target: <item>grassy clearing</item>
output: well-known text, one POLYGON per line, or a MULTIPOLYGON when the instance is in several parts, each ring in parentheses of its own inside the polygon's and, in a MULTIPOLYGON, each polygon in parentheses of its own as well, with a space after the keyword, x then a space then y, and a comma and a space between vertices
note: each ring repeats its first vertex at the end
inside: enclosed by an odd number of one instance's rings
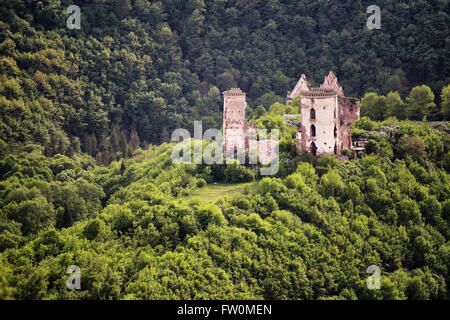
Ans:
POLYGON ((249 183, 227 184, 211 184, 204 187, 195 191, 195 192, 185 198, 188 199, 197 197, 203 200, 208 201, 213 201, 221 197, 226 196, 231 196, 248 194, 248 193, 257 189, 258 184, 254 182, 249 183))

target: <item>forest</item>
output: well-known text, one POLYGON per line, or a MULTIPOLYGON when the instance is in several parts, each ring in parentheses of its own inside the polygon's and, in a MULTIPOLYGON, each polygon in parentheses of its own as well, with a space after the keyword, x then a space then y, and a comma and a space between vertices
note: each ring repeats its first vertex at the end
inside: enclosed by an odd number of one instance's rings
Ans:
POLYGON ((450 35, 449 2, 444 0, 378 1, 382 15, 381 30, 365 29, 369 1, 306 0, 161 0, 96 0, 74 1, 81 9, 81 30, 66 29, 67 8, 73 1, 0 0, 0 299, 321 299, 325 300, 388 299, 449 299, 450 233, 450 35), (280 169, 275 176, 263 177, 249 165, 173 165, 170 154, 176 145, 169 141, 175 128, 193 129, 193 121, 202 120, 204 128, 222 128, 223 97, 220 92, 237 86, 247 93, 247 119, 264 129, 280 129, 280 169), (337 161, 334 156, 313 157, 294 148, 298 119, 286 121, 282 114, 299 114, 299 100, 285 106, 285 97, 303 73, 314 86, 332 69, 338 76, 347 96, 361 98, 361 119, 351 126, 353 140, 368 139, 367 149, 352 161, 337 161), (81 290, 67 290, 67 267, 75 264, 81 269, 81 290), (376 265, 381 268, 381 289, 372 291, 367 285, 367 266, 376 265), (214 186, 240 187, 239 192, 207 197, 203 195, 214 186))

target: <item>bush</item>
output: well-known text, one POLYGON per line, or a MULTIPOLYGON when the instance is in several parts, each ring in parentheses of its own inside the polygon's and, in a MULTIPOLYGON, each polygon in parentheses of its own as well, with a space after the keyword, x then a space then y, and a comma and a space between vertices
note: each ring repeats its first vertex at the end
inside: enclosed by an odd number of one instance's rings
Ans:
POLYGON ((255 176, 255 172, 252 170, 245 167, 241 165, 236 161, 232 164, 226 166, 224 173, 225 178, 225 182, 230 183, 249 182, 254 180, 255 176))
POLYGON ((259 184, 260 188, 263 193, 270 193, 273 195, 285 190, 286 188, 283 184, 281 179, 275 178, 270 178, 266 177, 261 180, 259 184))
POLYGON ((370 139, 367 144, 366 149, 366 153, 369 154, 373 153, 378 154, 380 150, 380 146, 379 145, 375 140, 371 139, 370 139))
POLYGON ((341 151, 341 155, 344 156, 346 156, 350 158, 351 156, 351 151, 347 149, 345 149, 341 151))
POLYGON ((444 157, 442 161, 441 160, 441 164, 442 168, 446 170, 448 174, 449 172, 450 174, 450 152, 448 152, 444 157))
POLYGON ((205 179, 201 178, 197 180, 197 187, 200 188, 201 188, 207 185, 207 183, 205 179))
POLYGON ((333 169, 329 171, 329 172, 322 176, 319 190, 322 195, 326 197, 331 197, 329 196, 336 197, 342 195, 345 188, 345 185, 337 171, 333 169))
POLYGON ((364 130, 371 131, 375 129, 376 123, 369 118, 367 117, 361 117, 361 119, 355 122, 356 127, 364 130))
POLYGON ((128 232, 133 226, 134 217, 130 209, 126 208, 121 208, 113 217, 112 223, 113 225, 113 229, 118 231, 122 233, 123 234, 128 232))
POLYGON ((88 240, 93 240, 97 238, 102 232, 105 226, 104 222, 99 219, 95 219, 91 221, 84 227, 83 234, 88 240))
POLYGON ((398 144, 398 149, 400 153, 403 157, 409 156, 413 159, 418 161, 427 160, 427 154, 425 150, 425 142, 419 137, 410 136, 408 135, 404 135, 399 139, 398 144))

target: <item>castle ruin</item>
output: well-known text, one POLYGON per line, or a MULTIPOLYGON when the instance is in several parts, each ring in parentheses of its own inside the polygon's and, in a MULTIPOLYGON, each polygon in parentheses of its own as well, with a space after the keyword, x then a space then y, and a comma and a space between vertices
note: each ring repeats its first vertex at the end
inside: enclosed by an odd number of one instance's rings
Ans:
POLYGON ((301 107, 300 105, 301 123, 297 133, 297 151, 305 150, 315 156, 325 154, 337 154, 346 149, 352 151, 352 142, 350 124, 359 119, 360 115, 360 107, 358 99, 350 98, 345 97, 343 90, 334 74, 330 71, 329 75, 325 77, 324 83, 318 88, 311 88, 303 74, 291 93, 287 96, 286 103, 291 103, 294 98, 300 97, 301 107))
POLYGON ((224 98, 223 125, 224 154, 236 153, 237 151, 254 149, 257 153, 260 161, 263 164, 269 164, 275 157, 277 155, 275 150, 279 142, 271 139, 265 139, 259 140, 257 139, 259 131, 258 127, 254 123, 249 126, 245 116, 246 104, 246 95, 238 88, 233 88, 230 90, 223 92, 224 98))
MULTIPOLYGON (((306 76, 302 75, 292 92, 287 96, 286 103, 290 104, 295 97, 300 97, 300 105, 301 122, 296 136, 298 152, 304 150, 315 156, 325 154, 337 154, 346 149, 352 151, 352 140, 349 125, 359 119, 360 108, 358 99, 344 97, 343 90, 334 74, 330 72, 325 78, 324 83, 318 88, 311 88, 307 81, 306 76)), ((247 106, 245 93, 238 88, 234 88, 224 92, 223 130, 224 150, 225 154, 235 153, 239 150, 248 150, 256 147, 259 151, 259 156, 262 163, 269 163, 275 155, 273 151, 278 141, 267 139, 258 141, 249 137, 259 132, 255 124, 248 125, 245 112, 247 106)))
POLYGON ((238 150, 244 150, 249 148, 249 140, 248 133, 249 129, 245 115, 245 111, 247 106, 246 99, 246 95, 239 88, 233 88, 230 90, 223 92, 224 98, 223 123, 224 153, 234 152, 238 150))

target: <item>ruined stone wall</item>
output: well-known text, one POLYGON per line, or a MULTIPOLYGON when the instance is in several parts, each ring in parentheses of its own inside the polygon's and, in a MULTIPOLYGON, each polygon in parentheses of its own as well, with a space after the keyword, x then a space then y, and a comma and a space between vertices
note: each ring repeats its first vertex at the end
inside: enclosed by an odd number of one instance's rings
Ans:
POLYGON ((227 153, 233 152, 239 150, 245 150, 246 148, 246 139, 245 130, 242 128, 238 129, 228 129, 225 135, 224 136, 224 152, 227 153))
POLYGON ((337 137, 335 134, 334 128, 338 129, 339 125, 337 117, 337 95, 332 95, 334 96, 312 98, 302 97, 301 120, 302 129, 301 132, 301 149, 311 152, 312 151, 311 146, 313 142, 316 147, 316 155, 327 154, 333 154, 335 149, 334 148, 337 142, 337 137), (311 119, 311 109, 315 109, 315 119, 311 119), (315 136, 312 135, 311 127, 315 126, 315 136))
POLYGON ((358 99, 352 98, 339 98, 340 112, 339 116, 340 118, 341 119, 347 123, 353 123, 358 120, 359 120, 360 116, 360 103, 358 99))
MULTIPOLYGON (((305 150, 316 155, 329 154, 337 154, 345 149, 352 149, 351 131, 349 125, 359 119, 359 100, 351 98, 345 98, 336 77, 331 71, 320 88, 312 88, 308 85, 305 75, 302 76, 291 94, 286 98, 289 102, 297 96, 301 96, 301 123, 297 135, 297 151, 305 150), (315 117, 311 117, 311 109, 314 109, 315 117)), ((240 89, 234 88, 224 92, 224 112, 223 119, 224 153, 233 153, 237 151, 257 149, 261 163, 269 163, 276 155, 276 149, 278 142, 273 140, 263 140, 259 141, 249 136, 258 132, 258 128, 254 125, 249 128, 245 115, 246 104, 245 94, 240 89)))
POLYGON ((246 148, 246 133, 248 129, 247 122, 245 116, 245 112, 247 104, 245 98, 245 94, 240 89, 235 88, 224 92, 224 103, 223 126, 224 152, 227 153, 233 152, 236 150, 242 150, 246 148))
POLYGON ((360 118, 360 111, 359 100, 350 98, 339 98, 339 108, 340 130, 340 141, 341 145, 340 146, 339 151, 345 149, 352 150, 352 144, 351 131, 349 126, 360 118))
POLYGON ((296 139, 297 143, 296 144, 298 154, 299 152, 300 154, 302 150, 309 150, 307 149, 306 148, 306 136, 305 129, 300 123, 300 125, 296 134, 296 139))
POLYGON ((230 90, 224 92, 224 104, 223 125, 224 153, 233 153, 236 151, 248 150, 252 149, 256 150, 262 164, 269 164, 277 155, 277 149, 278 141, 268 139, 262 140, 257 140, 258 127, 255 125, 248 126, 245 115, 245 111, 247 104, 245 98, 245 94, 239 89, 233 88, 230 90))
POLYGON ((297 133, 297 147, 298 151, 305 150, 316 155, 327 154, 336 154, 345 149, 352 149, 351 131, 349 125, 359 119, 360 115, 359 100, 352 98, 346 98, 342 88, 333 72, 330 71, 329 75, 325 77, 324 82, 319 88, 311 88, 308 84, 304 75, 302 75, 292 93, 288 95, 287 102, 289 102, 297 96, 301 96, 301 124, 297 133), (315 108, 316 116, 315 120, 310 119, 310 114, 311 108, 315 108), (316 129, 316 137, 311 137, 311 127, 313 124, 316 129), (315 151, 311 148, 313 142, 316 148, 315 151))
POLYGON ((275 140, 267 139, 263 140, 259 140, 261 141, 253 140, 249 140, 249 148, 257 150, 259 159, 260 161, 263 165, 268 164, 277 157, 276 149, 279 142, 275 140))

